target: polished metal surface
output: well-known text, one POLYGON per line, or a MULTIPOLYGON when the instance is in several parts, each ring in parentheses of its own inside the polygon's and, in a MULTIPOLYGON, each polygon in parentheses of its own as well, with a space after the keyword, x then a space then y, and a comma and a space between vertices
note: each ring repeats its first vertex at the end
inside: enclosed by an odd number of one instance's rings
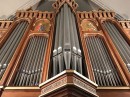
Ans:
POLYGON ((53 75, 51 76, 54 76, 59 73, 63 71, 64 70, 68 69, 72 69, 77 71, 82 74, 83 72, 82 61, 82 57, 81 50, 79 45, 79 41, 77 33, 78 33, 77 29, 76 24, 74 13, 73 13, 68 5, 68 4, 65 3, 62 8, 61 8, 59 13, 57 15, 56 29, 55 40, 53 54, 53 75))
POLYGON ((115 25, 109 22, 104 22, 103 24, 105 28, 107 31, 107 32, 111 38, 118 51, 121 56, 129 71, 130 71, 130 46, 125 39, 121 33, 124 33, 122 32, 121 32, 117 29, 115 25))
POLYGON ((11 59, 12 58, 15 51, 20 41, 26 30, 28 26, 28 22, 27 21, 23 21, 23 22, 18 23, 16 27, 17 28, 13 28, 15 29, 13 30, 8 38, 2 47, 1 49, 0 47, 0 77, 1 79, 3 75, 5 71, 5 70, 7 67, 11 59))
POLYGON ((32 36, 34 37, 30 38, 26 48, 20 64, 19 64, 20 66, 18 70, 15 78, 13 82, 13 85, 16 86, 37 86, 40 82, 42 70, 44 60, 43 60, 44 58, 47 41, 47 38, 46 37, 38 36, 32 36))
POLYGON ((122 83, 120 78, 114 65, 114 62, 113 62, 111 57, 103 40, 103 39, 98 36, 90 36, 86 38, 86 42, 87 46, 90 59, 93 69, 96 81, 96 83, 100 86, 122 86, 122 83))

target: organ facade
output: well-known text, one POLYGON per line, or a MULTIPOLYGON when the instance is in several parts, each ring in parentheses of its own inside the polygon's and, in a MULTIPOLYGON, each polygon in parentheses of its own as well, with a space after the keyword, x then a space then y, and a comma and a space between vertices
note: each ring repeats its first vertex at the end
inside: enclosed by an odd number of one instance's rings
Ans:
POLYGON ((52 1, 46 0, 42 0, 34 11, 30 8, 27 10, 18 10, 13 18, 9 20, 0 20, 0 93, 1 97, 116 97, 130 97, 130 21, 123 19, 120 15, 113 11, 102 7, 92 0, 56 0, 52 1))

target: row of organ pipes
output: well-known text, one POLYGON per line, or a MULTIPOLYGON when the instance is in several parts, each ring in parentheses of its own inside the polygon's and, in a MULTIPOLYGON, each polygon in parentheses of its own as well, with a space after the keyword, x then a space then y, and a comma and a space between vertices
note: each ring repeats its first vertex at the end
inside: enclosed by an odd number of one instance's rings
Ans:
POLYGON ((105 44, 105 43, 101 37, 97 36, 90 36, 86 37, 86 44, 87 46, 90 59, 93 69, 93 70, 95 77, 96 83, 100 86, 122 86, 122 82, 119 76, 115 67, 115 66, 114 62, 113 62, 111 57, 105 44))
POLYGON ((20 66, 16 74, 16 76, 13 82, 13 85, 16 86, 38 86, 40 82, 42 75, 41 77, 42 70, 44 59, 45 51, 47 42, 47 38, 42 36, 34 36, 29 39, 29 43, 27 45, 25 52, 19 65, 20 65, 20 66))
POLYGON ((21 39, 25 32, 28 26, 28 22, 26 21, 22 21, 22 22, 17 24, 17 25, 11 33, 7 40, 5 42, 3 46, 2 44, 2 47, 0 49, 0 79, 1 79, 10 61, 13 56, 14 53, 19 44, 21 39))
POLYGON ((130 72, 130 46, 123 36, 123 34, 122 36, 123 32, 119 31, 116 26, 112 23, 108 21, 105 21, 103 24, 106 30, 113 42, 119 53, 127 67, 130 72))
POLYGON ((53 54, 53 75, 51 76, 54 76, 59 73, 66 69, 72 69, 77 71, 82 74, 83 73, 82 68, 82 60, 81 49, 80 49, 78 37, 77 32, 76 23, 74 13, 73 13, 68 5, 68 4, 65 3, 60 10, 60 11, 57 16, 56 28, 55 39, 53 54))

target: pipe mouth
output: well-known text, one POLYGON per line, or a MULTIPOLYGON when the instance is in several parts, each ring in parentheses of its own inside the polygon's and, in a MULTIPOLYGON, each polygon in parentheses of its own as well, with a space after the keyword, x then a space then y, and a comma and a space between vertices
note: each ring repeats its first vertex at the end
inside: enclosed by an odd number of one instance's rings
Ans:
POLYGON ((7 64, 3 64, 3 68, 6 68, 7 66, 7 64))
POLYGON ((62 47, 58 47, 58 50, 62 49, 62 47))
POLYGON ((62 52, 62 47, 60 47, 62 46, 58 47, 58 54, 62 52))
POLYGON ((73 52, 76 53, 77 53, 77 50, 75 46, 73 48, 73 52))
POLYGON ((130 63, 128 63, 127 66, 130 67, 130 63))
POLYGON ((55 48, 53 51, 53 56, 57 55, 57 50, 55 48))

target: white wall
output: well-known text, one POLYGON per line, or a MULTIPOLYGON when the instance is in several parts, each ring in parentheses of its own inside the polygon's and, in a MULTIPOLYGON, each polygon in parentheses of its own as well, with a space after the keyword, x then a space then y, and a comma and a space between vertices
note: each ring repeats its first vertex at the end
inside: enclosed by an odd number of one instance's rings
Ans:
POLYGON ((35 3, 41 1, 39 0, 0 0, 0 18, 5 18, 9 16, 11 14, 15 12, 16 12, 16 10, 24 9, 25 8, 26 9, 35 4, 35 3))
MULTIPOLYGON (((17 10, 19 7, 25 4, 31 0, 0 0, 0 17, 4 17, 2 18, 6 17, 17 10)), ((130 19, 130 0, 100 0, 112 8, 116 11, 120 13, 122 15, 130 19)), ((39 1, 37 0, 32 0, 35 1, 39 1)))
POLYGON ((105 5, 107 5, 112 8, 123 16, 127 18, 128 19, 130 19, 130 0, 102 0, 100 1, 104 2, 105 5))

